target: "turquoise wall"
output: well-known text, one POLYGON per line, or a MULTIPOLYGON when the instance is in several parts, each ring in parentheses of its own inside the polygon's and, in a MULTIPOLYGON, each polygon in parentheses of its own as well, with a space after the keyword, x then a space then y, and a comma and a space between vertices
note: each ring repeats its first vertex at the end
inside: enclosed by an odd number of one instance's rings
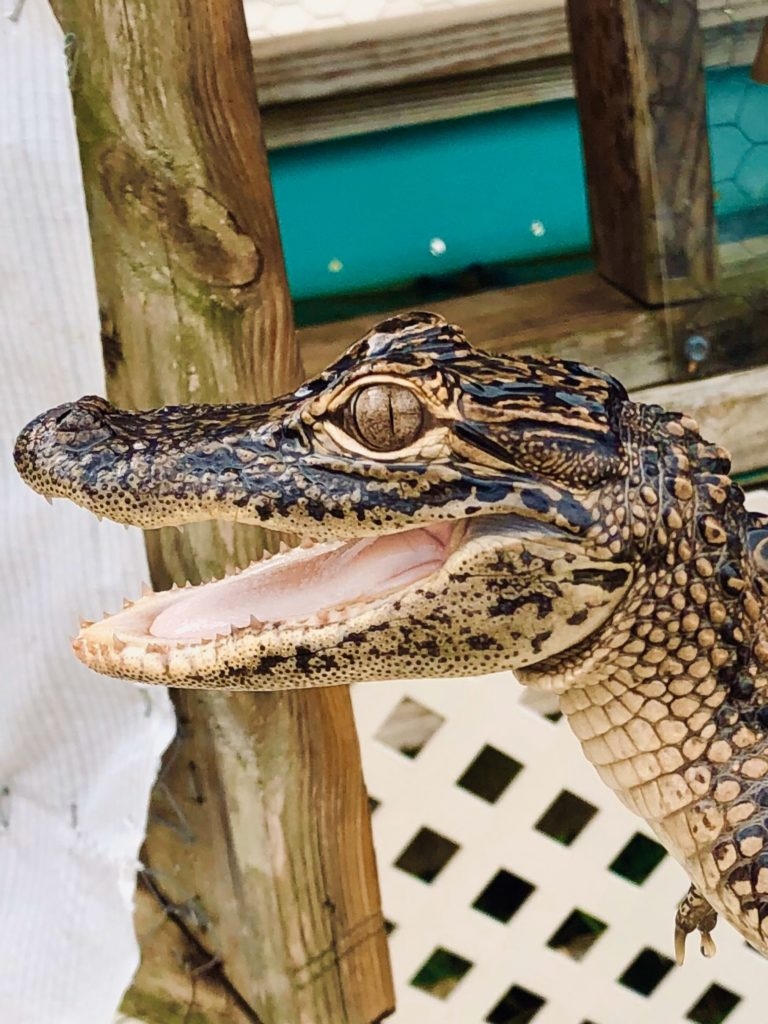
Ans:
MULTIPOLYGON (((291 289, 296 300, 393 287, 423 275, 445 275, 475 263, 538 261, 589 249, 588 217, 575 103, 564 101, 277 151, 270 158, 291 289)), ((751 84, 746 69, 729 69, 708 73, 708 100, 717 207, 730 233, 741 230, 744 212, 768 203, 768 87, 751 84)))

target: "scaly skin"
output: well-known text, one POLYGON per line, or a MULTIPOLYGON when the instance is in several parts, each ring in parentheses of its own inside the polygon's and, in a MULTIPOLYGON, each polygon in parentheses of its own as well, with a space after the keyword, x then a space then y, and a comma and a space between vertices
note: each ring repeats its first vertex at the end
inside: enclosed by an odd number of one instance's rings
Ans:
POLYGON ((691 418, 632 403, 619 383, 604 373, 561 360, 489 356, 472 349, 441 317, 411 313, 380 324, 323 374, 269 406, 184 407, 127 414, 94 397, 55 409, 33 421, 17 439, 16 463, 27 482, 46 495, 63 496, 116 520, 148 528, 221 517, 299 533, 307 545, 222 584, 146 596, 119 614, 83 628, 74 645, 79 658, 99 672, 169 685, 269 689, 321 686, 374 678, 467 675, 513 667, 522 683, 554 691, 589 760, 626 805, 645 819, 695 883, 677 913, 677 951, 681 957, 686 933, 698 929, 709 954, 716 911, 723 914, 757 949, 768 954, 768 638, 766 631, 768 519, 747 514, 725 451, 702 440, 691 418), (261 614, 247 624, 231 618, 188 636, 177 623, 220 612, 221 596, 255 593, 310 566, 322 585, 312 593, 312 607, 297 614, 261 614), (375 558, 337 601, 322 602, 324 573, 347 579, 344 560, 358 558, 360 538, 373 538, 382 563, 415 544, 424 563, 406 583, 378 582, 375 558))

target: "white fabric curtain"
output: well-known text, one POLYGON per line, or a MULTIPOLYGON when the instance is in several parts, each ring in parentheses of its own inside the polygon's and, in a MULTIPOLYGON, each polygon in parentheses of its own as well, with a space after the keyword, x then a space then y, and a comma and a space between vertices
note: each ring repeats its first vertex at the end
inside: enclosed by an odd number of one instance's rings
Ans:
POLYGON ((27 420, 47 407, 104 389, 97 304, 62 34, 45 0, 0 0, 0 543, 2 550, 0 601, 0 1020, 15 1024, 109 1024, 139 960, 131 915, 138 850, 144 833, 148 798, 162 752, 174 733, 173 715, 166 693, 95 676, 78 664, 68 647, 80 615, 93 618, 118 607, 124 594, 134 595, 146 570, 141 534, 107 524, 61 501, 51 508, 19 482, 12 463, 13 439, 27 420))

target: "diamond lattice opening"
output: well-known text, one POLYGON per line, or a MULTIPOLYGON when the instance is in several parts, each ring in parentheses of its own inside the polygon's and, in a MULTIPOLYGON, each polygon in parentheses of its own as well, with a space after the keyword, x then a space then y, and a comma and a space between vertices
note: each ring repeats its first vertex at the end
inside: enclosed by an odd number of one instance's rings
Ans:
POLYGON ((563 922, 547 942, 548 947, 559 951, 578 961, 584 957, 591 947, 608 927, 606 923, 581 910, 575 909, 563 922))
POLYGON ((535 889, 535 886, 502 868, 493 878, 472 904, 474 908, 499 921, 507 923, 523 904, 535 889))
POLYGON ((636 833, 623 848, 609 866, 610 870, 616 874, 637 885, 641 885, 650 875, 666 856, 666 852, 662 846, 648 837, 640 833, 636 833))
POLYGON ((545 1004, 546 1000, 537 994, 517 985, 513 985, 502 998, 484 1020, 489 1024, 528 1024, 545 1004))
POLYGON ((652 949, 646 947, 638 955, 633 962, 629 965, 618 979, 619 983, 641 995, 650 996, 667 975, 674 965, 672 960, 652 949))
POLYGON ((686 1015, 686 1019, 699 1024, 723 1024, 740 1001, 741 997, 719 985, 713 983, 686 1015))
POLYGON ((422 828, 402 852, 395 862, 395 866, 427 883, 431 883, 443 869, 459 848, 458 844, 428 828, 422 828))
POLYGON ((411 980, 411 985, 424 991, 439 999, 446 999, 474 964, 455 953, 440 947, 435 950, 411 980))
POLYGON ((375 733, 375 738, 391 748, 412 759, 416 757, 444 722, 444 717, 408 697, 403 697, 375 733))
POLYGON ((596 807, 567 790, 563 790, 534 825, 537 830, 549 836, 564 845, 571 845, 598 811, 596 807))
POLYGON ((523 767, 521 763, 494 747, 486 744, 457 781, 457 785, 490 803, 496 802, 523 767))

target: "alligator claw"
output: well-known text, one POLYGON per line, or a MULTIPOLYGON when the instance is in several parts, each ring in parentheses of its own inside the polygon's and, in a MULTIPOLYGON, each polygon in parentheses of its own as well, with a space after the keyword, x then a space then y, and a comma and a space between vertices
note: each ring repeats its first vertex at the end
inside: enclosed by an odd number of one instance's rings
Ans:
POLYGON ((674 946, 676 963, 681 967, 684 962, 687 936, 694 931, 698 930, 700 934, 700 952, 706 958, 712 958, 716 952, 716 944, 710 935, 717 923, 718 914, 692 883, 688 891, 678 905, 675 920, 674 946))

